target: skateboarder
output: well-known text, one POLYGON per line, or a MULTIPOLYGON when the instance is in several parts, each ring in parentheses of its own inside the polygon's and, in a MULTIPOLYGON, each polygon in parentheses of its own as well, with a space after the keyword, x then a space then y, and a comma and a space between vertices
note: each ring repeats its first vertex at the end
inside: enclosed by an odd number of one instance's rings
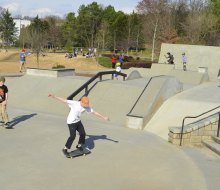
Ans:
POLYGON ((183 70, 186 71, 187 59, 187 57, 185 53, 182 53, 182 58, 183 66, 183 70))
POLYGON ((0 112, 2 121, 0 122, 4 124, 4 126, 9 127, 10 127, 10 124, 7 112, 7 108, 8 94, 8 89, 6 85, 5 84, 5 77, 1 76, 0 79, 0 112))
POLYGON ((167 59, 168 64, 174 64, 174 56, 169 52, 167 52, 167 55, 169 56, 165 56, 167 59))
POLYGON ((66 143, 63 149, 62 150, 64 154, 64 155, 68 156, 69 152, 68 151, 71 147, 74 140, 76 136, 76 131, 78 131, 80 136, 78 141, 78 145, 75 147, 81 150, 83 150, 85 142, 85 137, 86 135, 84 127, 80 119, 80 115, 84 112, 91 113, 104 120, 108 121, 109 119, 108 117, 104 116, 101 114, 92 109, 89 105, 89 99, 87 96, 83 96, 80 101, 68 100, 54 95, 52 94, 47 95, 64 103, 67 103, 70 108, 70 111, 67 118, 67 124, 69 128, 70 134, 69 138, 68 138, 66 143))

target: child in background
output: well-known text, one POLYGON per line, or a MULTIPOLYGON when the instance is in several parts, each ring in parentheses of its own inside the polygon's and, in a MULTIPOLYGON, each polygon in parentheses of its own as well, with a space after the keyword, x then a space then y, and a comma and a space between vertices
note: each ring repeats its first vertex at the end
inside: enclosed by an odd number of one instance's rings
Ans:
POLYGON ((121 71, 121 67, 119 62, 117 63, 116 64, 116 70, 114 74, 114 76, 118 81, 118 73, 122 72, 121 71))
POLYGON ((187 58, 185 53, 182 53, 182 58, 183 66, 183 70, 186 71, 187 58))

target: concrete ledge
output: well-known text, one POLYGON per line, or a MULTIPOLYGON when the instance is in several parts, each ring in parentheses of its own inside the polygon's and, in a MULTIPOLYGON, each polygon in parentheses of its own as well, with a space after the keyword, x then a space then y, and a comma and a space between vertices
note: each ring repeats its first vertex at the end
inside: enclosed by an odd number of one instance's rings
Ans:
POLYGON ((201 73, 208 73, 208 67, 198 67, 198 72, 201 73))
MULTIPOLYGON (((213 124, 210 120, 212 119, 209 117, 203 120, 192 124, 190 124, 186 125, 183 130, 182 139, 182 144, 186 144, 201 143, 201 142, 206 140, 210 140, 212 136, 216 136, 217 132, 218 124, 218 122, 214 122, 213 124)), ((169 127, 169 132, 168 136, 169 142, 174 143, 172 144, 177 144, 180 142, 181 136, 181 128, 183 127, 169 127)), ((212 139, 217 142, 219 141, 220 143, 220 139, 218 138, 212 139)), ((215 119, 215 114, 214 117, 215 119)))
POLYGON ((55 77, 74 76, 75 74, 75 69, 45 69, 31 68, 27 68, 26 73, 28 75, 38 76, 55 77))
POLYGON ((127 115, 126 118, 126 127, 134 129, 142 129, 143 127, 143 126, 144 120, 143 122, 144 118, 143 117, 139 117, 131 116, 127 115))

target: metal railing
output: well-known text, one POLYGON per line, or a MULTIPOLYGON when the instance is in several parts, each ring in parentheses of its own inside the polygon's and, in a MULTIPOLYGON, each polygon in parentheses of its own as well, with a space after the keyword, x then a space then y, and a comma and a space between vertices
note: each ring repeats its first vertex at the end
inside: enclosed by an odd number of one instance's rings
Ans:
POLYGON ((127 115, 128 116, 136 117, 141 118, 143 118, 143 116, 131 115, 131 113, 137 104, 143 94, 149 85, 153 78, 161 77, 162 76, 166 76, 164 75, 158 75, 160 76, 155 76, 150 78, 150 79, 144 88, 136 101, 132 107, 130 111, 127 115))
MULTIPOLYGON (((77 90, 67 97, 68 100, 71 100, 82 91, 85 90, 85 95, 88 95, 89 91, 88 86, 94 81, 98 78, 99 78, 99 81, 102 81, 102 77, 103 75, 107 75, 111 74, 112 76, 112 81, 114 78, 114 73, 115 75, 116 71, 101 71, 103 72, 98 72, 97 74, 87 81, 87 82, 77 89, 77 90)), ((123 73, 118 73, 118 75, 123 76, 123 79, 124 81, 126 76, 127 78, 127 75, 123 73)), ((94 86, 98 83, 96 81, 96 84, 94 86)))
MULTIPOLYGON (((184 117, 183 121, 182 122, 181 134, 180 139, 180 144, 178 145, 182 146, 183 131, 184 127, 185 120, 191 118, 196 118, 201 117, 201 116, 206 114, 219 108, 220 108, 220 106, 218 106, 201 114, 196 116, 188 116, 184 117)), ((220 122, 220 112, 217 112, 219 116, 218 126, 217 133, 217 137, 219 137, 220 124, 219 120, 220 122)))

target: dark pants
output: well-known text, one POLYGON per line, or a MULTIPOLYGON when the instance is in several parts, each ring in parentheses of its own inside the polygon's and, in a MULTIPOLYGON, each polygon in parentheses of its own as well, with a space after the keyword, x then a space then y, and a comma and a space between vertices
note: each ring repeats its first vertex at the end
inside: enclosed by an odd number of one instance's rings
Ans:
POLYGON ((78 144, 85 144, 85 137, 86 135, 84 127, 82 123, 81 122, 80 120, 79 122, 71 124, 68 124, 69 129, 70 133, 70 135, 65 145, 66 147, 66 148, 70 149, 74 140, 76 136, 76 131, 78 131, 80 136, 79 139, 78 144))

